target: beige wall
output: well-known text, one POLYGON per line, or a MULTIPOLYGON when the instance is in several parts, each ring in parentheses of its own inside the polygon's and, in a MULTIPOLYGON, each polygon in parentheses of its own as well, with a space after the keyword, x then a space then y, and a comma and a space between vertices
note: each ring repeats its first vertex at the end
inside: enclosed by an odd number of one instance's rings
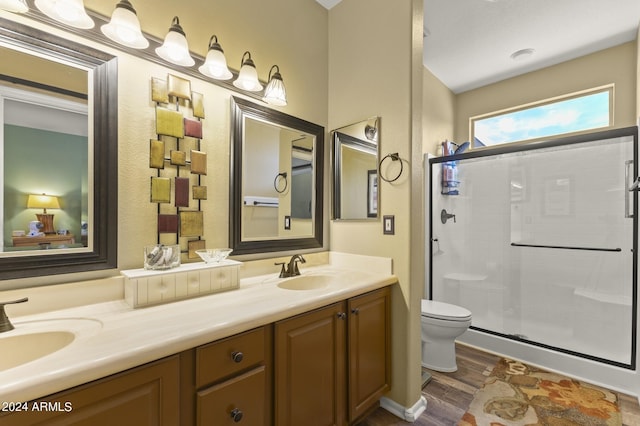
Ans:
POLYGON ((405 173, 394 183, 379 182, 380 206, 379 215, 395 215, 395 235, 383 235, 382 220, 371 222, 346 221, 332 222, 330 230, 330 250, 393 258, 393 268, 400 281, 393 294, 393 384, 389 397, 405 407, 414 405, 420 398, 420 302, 422 291, 422 278, 414 273, 410 257, 421 253, 421 231, 412 229, 412 212, 421 216, 421 209, 413 210, 411 197, 414 171, 421 172, 421 164, 413 162, 414 149, 421 155, 421 120, 416 134, 413 125, 412 116, 420 117, 422 73, 421 64, 422 0, 344 0, 329 11, 329 125, 331 130, 375 116, 381 116, 380 152, 382 156, 397 152, 405 163, 405 173), (413 98, 418 98, 419 106, 415 107, 413 98))
POLYGON ((454 130, 456 99, 455 94, 427 69, 423 67, 423 118, 424 122, 423 129, 423 152, 436 155, 439 144, 446 140, 453 140, 454 130))
POLYGON ((636 37, 636 115, 637 119, 636 124, 640 125, 640 24, 638 30, 636 37))
MULTIPOLYGON (((206 2, 187 0, 177 3, 171 0, 137 0, 135 4, 143 30, 160 38, 164 36, 174 15, 178 14, 189 41, 191 50, 204 55, 210 36, 216 33, 231 67, 238 69, 243 52, 250 49, 261 79, 266 80, 270 65, 278 64, 287 89, 289 105, 278 109, 284 112, 327 127, 328 77, 326 61, 328 54, 328 11, 313 0, 273 0, 265 2, 259 0, 206 2)), ((230 98, 234 93, 209 83, 180 73, 73 35, 67 32, 35 23, 23 16, 0 11, 0 16, 49 31, 57 35, 118 55, 119 141, 119 190, 118 269, 142 268, 142 247, 156 242, 156 204, 149 202, 149 180, 154 171, 148 167, 149 139, 155 137, 155 110, 150 98, 150 77, 164 78, 170 73, 192 80, 192 90, 203 93, 206 116, 203 122, 204 137, 201 150, 207 152, 208 174, 202 177, 202 184, 208 186, 208 199, 201 204, 205 215, 204 236, 208 247, 228 246, 229 218, 230 98)), ((4 281, 0 285, 4 288, 28 287, 52 283, 69 282, 119 275, 118 270, 95 273, 4 281)), ((115 2, 87 0, 85 6, 109 16, 115 2)))
POLYGON ((469 140, 469 117, 491 112, 609 84, 615 83, 614 126, 619 127, 636 125, 636 92, 637 80, 636 67, 637 45, 634 41, 553 66, 457 95, 455 122, 455 142, 463 142, 469 140))

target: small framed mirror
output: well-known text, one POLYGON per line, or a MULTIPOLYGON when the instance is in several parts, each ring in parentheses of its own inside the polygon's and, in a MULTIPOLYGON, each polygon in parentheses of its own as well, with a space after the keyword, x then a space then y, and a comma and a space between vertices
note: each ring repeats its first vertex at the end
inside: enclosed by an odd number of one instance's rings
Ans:
POLYGON ((324 128, 309 122, 233 96, 232 100, 231 171, 230 217, 231 225, 230 246, 236 255, 265 252, 297 250, 322 247, 323 233, 323 186, 324 128))
POLYGON ((378 116, 347 126, 332 131, 333 183, 333 197, 332 219, 337 220, 378 220, 379 197, 378 184, 378 169, 381 120, 378 116))

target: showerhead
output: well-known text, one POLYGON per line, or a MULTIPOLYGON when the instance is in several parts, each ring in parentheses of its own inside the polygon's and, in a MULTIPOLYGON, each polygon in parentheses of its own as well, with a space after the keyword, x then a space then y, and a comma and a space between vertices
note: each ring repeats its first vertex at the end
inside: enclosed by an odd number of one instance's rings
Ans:
POLYGON ((463 153, 465 151, 469 148, 470 144, 471 143, 467 141, 459 145, 458 146, 454 153, 454 155, 463 153))

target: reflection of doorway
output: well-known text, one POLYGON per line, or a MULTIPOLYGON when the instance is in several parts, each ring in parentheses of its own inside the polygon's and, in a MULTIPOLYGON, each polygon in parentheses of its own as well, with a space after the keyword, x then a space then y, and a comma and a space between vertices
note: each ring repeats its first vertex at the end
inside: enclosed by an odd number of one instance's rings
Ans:
POLYGON ((88 213, 88 131, 87 106, 85 101, 77 102, 39 93, 0 86, 0 102, 3 113, 0 117, 0 152, 4 158, 0 163, 0 187, 3 191, 0 201, 0 222, 2 226, 2 239, 0 249, 4 251, 12 246, 12 231, 27 230, 30 221, 36 218, 33 210, 26 210, 27 194, 46 193, 60 197, 61 209, 56 211, 54 227, 67 229, 70 234, 81 236, 81 221, 87 219, 88 213))
POLYGON ((375 169, 373 170, 368 170, 368 182, 367 205, 367 217, 371 217, 373 218, 377 217, 378 209, 378 177, 377 170, 375 169))
POLYGON ((313 174, 311 149, 301 147, 294 145, 292 148, 292 155, 291 204, 291 214, 292 218, 305 219, 312 219, 313 174))

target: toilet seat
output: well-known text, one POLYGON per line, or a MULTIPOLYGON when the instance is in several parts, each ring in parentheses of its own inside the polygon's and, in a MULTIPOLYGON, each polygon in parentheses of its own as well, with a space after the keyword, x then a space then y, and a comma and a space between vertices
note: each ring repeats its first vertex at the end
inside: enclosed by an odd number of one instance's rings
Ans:
POLYGON ((421 302, 421 313, 423 317, 428 318, 451 321, 457 321, 462 322, 471 320, 471 312, 465 308, 447 303, 423 299, 421 302))

